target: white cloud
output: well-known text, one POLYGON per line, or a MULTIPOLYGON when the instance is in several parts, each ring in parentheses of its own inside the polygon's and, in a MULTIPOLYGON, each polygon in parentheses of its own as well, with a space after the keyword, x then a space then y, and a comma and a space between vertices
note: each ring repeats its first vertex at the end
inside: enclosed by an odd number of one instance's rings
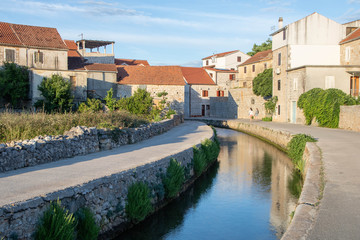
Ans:
POLYGON ((360 0, 349 0, 348 3, 351 4, 355 3, 359 4, 360 2, 360 0))

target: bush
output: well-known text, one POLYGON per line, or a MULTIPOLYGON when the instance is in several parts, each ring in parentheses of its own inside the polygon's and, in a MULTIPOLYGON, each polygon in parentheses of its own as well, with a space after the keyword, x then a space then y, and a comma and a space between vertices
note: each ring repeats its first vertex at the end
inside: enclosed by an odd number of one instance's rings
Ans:
POLYGON ((324 90, 319 88, 315 88, 304 93, 300 96, 297 104, 300 109, 303 109, 307 125, 311 124, 315 117, 320 127, 338 128, 339 122, 340 105, 353 105, 358 104, 357 100, 338 89, 330 89, 324 90))
POLYGON ((170 163, 165 176, 163 179, 163 184, 165 189, 166 195, 166 197, 171 198, 177 195, 177 194, 180 190, 185 180, 184 167, 180 166, 182 165, 174 159, 170 159, 170 163))
POLYGON ((272 121, 272 117, 265 117, 261 119, 263 120, 261 121, 272 121))
POLYGON ((201 144, 201 148, 205 154, 206 158, 207 164, 209 164, 215 160, 217 159, 220 149, 220 148, 215 141, 212 141, 208 139, 205 139, 201 144))
POLYGON ((305 163, 303 160, 303 155, 305 148, 306 142, 316 142, 316 140, 312 137, 308 135, 304 134, 296 134, 291 140, 288 144, 287 149, 288 147, 288 154, 290 158, 291 158, 296 168, 302 173, 304 172, 305 163))
POLYGON ((141 221, 153 210, 150 199, 150 189, 145 183, 139 182, 133 184, 128 188, 127 201, 125 208, 126 213, 129 219, 136 223, 141 221))
POLYGON ((276 104, 278 100, 278 98, 279 97, 275 96, 271 98, 264 103, 266 111, 268 114, 273 115, 274 111, 275 113, 276 104))
POLYGON ((270 97, 272 96, 273 74, 273 69, 271 68, 267 69, 266 68, 263 72, 258 74, 253 80, 253 93, 258 96, 266 97, 270 97))
POLYGON ((77 232, 77 239, 80 240, 96 240, 98 237, 99 231, 100 229, 96 224, 95 220, 94 215, 89 208, 81 208, 76 212, 75 216, 77 220, 77 224, 76 228, 77 232))
POLYGON ((205 169, 207 165, 206 155, 205 154, 201 147, 200 149, 195 146, 193 148, 193 159, 194 171, 197 176, 201 175, 201 174, 205 169))
POLYGON ((78 109, 78 110, 80 113, 89 112, 98 112, 102 110, 102 104, 101 100, 97 99, 88 98, 86 102, 81 103, 78 109))
POLYGON ((20 101, 28 98, 29 90, 29 72, 27 68, 23 66, 19 66, 14 63, 9 63, 5 62, 3 67, 0 70, 0 98, 3 98, 14 106, 20 101))
POLYGON ((41 93, 45 100, 41 100, 35 103, 35 107, 40 108, 44 108, 45 111, 49 113, 58 112, 67 112, 71 110, 73 100, 73 96, 71 94, 71 85, 70 81, 65 80, 62 76, 54 74, 49 78, 44 77, 42 83, 38 87, 38 89, 41 93))
POLYGON ((140 115, 146 115, 150 117, 153 104, 153 99, 150 95, 150 93, 145 90, 139 88, 136 92, 134 92, 133 96, 126 98, 121 99, 117 102, 117 106, 119 109, 123 109, 128 111, 133 114, 140 115))
POLYGON ((45 211, 37 227, 35 234, 35 239, 40 240, 71 240, 75 239, 75 219, 73 215, 68 213, 68 211, 61 207, 61 203, 59 200, 56 202, 52 202, 48 210, 45 211))
POLYGON ((113 89, 111 88, 107 93, 106 97, 104 99, 106 103, 106 105, 110 111, 115 111, 117 108, 117 102, 115 98, 113 98, 113 89))

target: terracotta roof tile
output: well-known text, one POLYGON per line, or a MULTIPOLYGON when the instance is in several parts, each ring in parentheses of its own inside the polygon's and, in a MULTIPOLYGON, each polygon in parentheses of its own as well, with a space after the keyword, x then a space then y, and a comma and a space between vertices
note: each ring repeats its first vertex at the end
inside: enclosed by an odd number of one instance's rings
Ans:
POLYGON ((12 29, 10 23, 0 22, 0 43, 6 44, 17 45, 23 45, 17 37, 15 33, 12 29))
POLYGON ((182 72, 188 84, 193 85, 216 85, 212 79, 207 72, 203 68, 189 67, 181 67, 182 72))
POLYGON ((272 50, 267 50, 265 51, 259 52, 254 55, 246 61, 239 66, 241 66, 255 63, 261 61, 269 60, 272 59, 272 50))
POLYGON ((211 59, 213 56, 218 57, 223 57, 229 54, 230 54, 240 51, 238 50, 233 50, 235 51, 231 51, 215 54, 204 58, 201 60, 211 59))
POLYGON ((84 66, 85 69, 91 71, 106 71, 117 72, 117 68, 115 64, 108 64, 92 63, 94 64, 89 64, 84 66))
POLYGON ((118 65, 141 65, 141 64, 145 66, 150 66, 147 60, 143 60, 129 59, 120 59, 116 58, 115 60, 115 64, 118 65))
POLYGON ((358 29, 354 31, 350 34, 344 39, 342 41, 341 40, 339 44, 341 44, 352 41, 356 40, 360 38, 360 28, 358 28, 358 29))
POLYGON ((182 86, 186 84, 185 83, 180 66, 125 66, 121 67, 118 67, 118 74, 119 84, 126 84, 130 85, 132 84, 136 85, 140 84, 153 85, 178 85, 182 86))
POLYGON ((69 48, 68 53, 68 57, 81 57, 77 50, 77 43, 76 45, 75 41, 71 40, 64 40, 65 43, 68 48, 69 48))

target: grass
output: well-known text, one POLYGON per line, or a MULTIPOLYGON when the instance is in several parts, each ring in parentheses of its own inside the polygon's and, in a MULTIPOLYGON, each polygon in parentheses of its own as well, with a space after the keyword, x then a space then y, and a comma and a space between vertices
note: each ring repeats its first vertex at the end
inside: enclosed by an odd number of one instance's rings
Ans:
POLYGON ((135 127, 148 122, 145 118, 133 115, 123 111, 114 111, 116 112, 105 113, 101 112, 95 113, 91 112, 79 113, 50 114, 42 113, 22 113, 6 112, 0 113, 0 143, 29 139, 42 135, 61 135, 65 132, 76 126, 99 127, 105 126, 113 128, 135 127))

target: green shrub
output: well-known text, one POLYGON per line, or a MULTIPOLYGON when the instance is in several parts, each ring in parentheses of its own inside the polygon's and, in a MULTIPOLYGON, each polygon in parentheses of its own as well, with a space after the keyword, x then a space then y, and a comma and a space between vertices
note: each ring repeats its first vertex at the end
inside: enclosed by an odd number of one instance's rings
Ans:
POLYGON ((201 144, 201 148, 205 154, 206 158, 207 164, 209 164, 215 160, 217 159, 220 149, 216 142, 214 141, 208 140, 210 139, 205 139, 201 144))
POLYGON ((114 111, 118 108, 117 106, 117 102, 115 98, 113 98, 113 89, 111 88, 107 93, 106 97, 104 99, 106 103, 106 105, 110 111, 114 111))
POLYGON ((153 99, 150 95, 150 93, 143 89, 138 88, 134 93, 133 96, 126 98, 121 99, 117 102, 117 106, 119 109, 123 109, 128 111, 131 113, 138 115, 145 115, 150 116, 153 104, 153 99))
POLYGON ((319 88, 315 88, 304 93, 300 96, 297 104, 300 109, 302 109, 306 120, 306 124, 310 125, 315 117, 320 127, 337 128, 339 123, 340 105, 353 105, 358 104, 357 100, 338 89, 330 89, 324 90, 319 88))
POLYGON ((306 142, 316 142, 316 140, 312 137, 305 134, 296 134, 291 140, 288 144, 287 149, 288 147, 288 154, 289 156, 292 160, 296 168, 302 173, 303 173, 305 164, 303 157, 304 149, 305 151, 306 142))
POLYGON ((271 98, 264 103, 265 108, 267 113, 271 115, 275 112, 276 104, 278 100, 278 98, 279 97, 275 96, 271 98))
POLYGON ((5 62, 2 68, 0 68, 0 98, 3 98, 14 106, 20 101, 23 100, 28 99, 29 89, 30 84, 29 81, 29 72, 27 68, 23 66, 19 66, 14 63, 9 63, 5 62))
POLYGON ((38 86, 38 90, 42 93, 41 94, 44 98, 44 100, 37 101, 34 106, 38 108, 43 108, 46 112, 50 113, 57 112, 66 112, 70 111, 71 107, 72 107, 73 97, 71 93, 71 85, 70 81, 65 80, 62 76, 54 74, 49 78, 44 77, 42 83, 38 86))
POLYGON ((126 213, 129 219, 136 223, 141 221, 153 210, 150 199, 150 189, 145 183, 139 182, 133 184, 128 188, 127 201, 125 208, 126 213))
POLYGON ((266 68, 263 72, 258 74, 253 80, 253 93, 258 96, 266 97, 270 97, 272 96, 273 76, 273 69, 271 68, 267 69, 266 68))
POLYGON ((261 119, 263 120, 261 121, 272 121, 272 117, 265 117, 261 119))
POLYGON ((59 200, 56 202, 52 202, 49 208, 44 213, 37 227, 35 234, 35 240, 71 240, 75 239, 75 225, 76 225, 74 216, 71 214, 61 206, 61 202, 59 200))
POLYGON ((170 107, 166 114, 166 118, 169 119, 172 117, 170 116, 176 114, 176 111, 171 108, 170 107))
POLYGON ((77 239, 80 240, 96 240, 98 237, 99 231, 100 229, 96 224, 94 215, 89 208, 81 208, 76 212, 75 216, 77 220, 77 224, 76 228, 77 232, 77 239))
POLYGON ((200 149, 195 146, 193 148, 193 159, 194 171, 197 176, 201 175, 201 174, 205 169, 207 165, 206 155, 205 154, 202 148, 200 148, 200 149))
POLYGON ((182 167, 180 163, 174 159, 171 159, 170 162, 169 166, 167 169, 166 174, 163 179, 163 183, 165 190, 166 193, 166 197, 171 198, 177 195, 177 194, 180 190, 185 180, 184 167, 182 167))
POLYGON ((78 109, 78 110, 80 113, 87 112, 98 112, 102 110, 102 104, 101 100, 98 99, 88 98, 86 102, 81 103, 78 109))

